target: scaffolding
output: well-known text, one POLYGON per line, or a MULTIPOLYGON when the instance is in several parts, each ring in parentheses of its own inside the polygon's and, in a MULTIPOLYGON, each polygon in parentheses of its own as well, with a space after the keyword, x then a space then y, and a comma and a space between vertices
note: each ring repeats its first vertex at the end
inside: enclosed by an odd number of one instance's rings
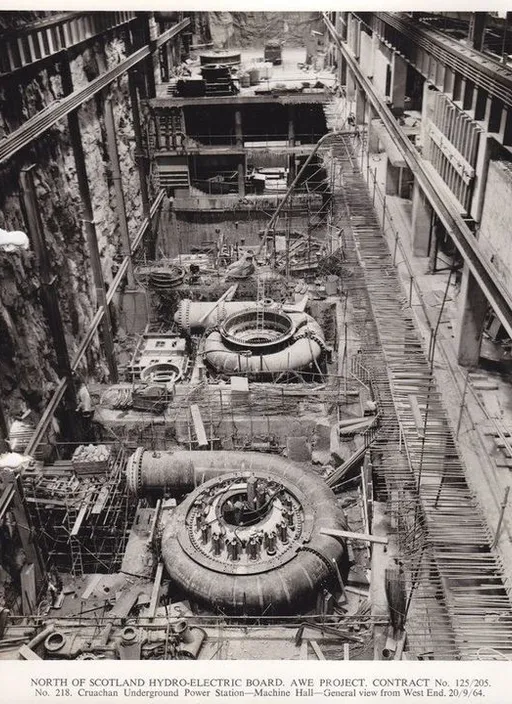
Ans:
POLYGON ((26 476, 24 483, 27 502, 46 562, 46 567, 71 574, 75 577, 94 572, 113 573, 119 570, 136 508, 136 502, 129 496, 125 486, 124 469, 126 458, 124 448, 117 445, 113 447, 108 469, 94 474, 82 475, 76 473, 75 468, 70 460, 59 460, 26 476))

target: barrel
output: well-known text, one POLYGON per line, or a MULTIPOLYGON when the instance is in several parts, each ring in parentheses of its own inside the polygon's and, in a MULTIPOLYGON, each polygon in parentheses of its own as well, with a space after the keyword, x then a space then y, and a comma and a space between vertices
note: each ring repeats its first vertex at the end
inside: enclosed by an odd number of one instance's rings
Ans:
POLYGON ((249 70, 250 84, 251 86, 256 85, 259 83, 260 79, 260 73, 258 68, 256 67, 251 67, 249 70))

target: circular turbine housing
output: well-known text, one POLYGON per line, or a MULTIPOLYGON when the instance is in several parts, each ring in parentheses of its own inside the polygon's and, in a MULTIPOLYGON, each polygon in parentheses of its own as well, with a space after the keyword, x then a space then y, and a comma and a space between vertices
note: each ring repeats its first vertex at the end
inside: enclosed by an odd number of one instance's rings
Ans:
POLYGON ((286 313, 261 307, 246 310, 232 314, 223 321, 220 327, 220 333, 224 342, 228 347, 253 351, 257 353, 267 353, 283 346, 292 338, 295 332, 295 326, 291 318, 286 313))
POLYGON ((297 478, 259 470, 232 472, 213 478, 196 488, 174 512, 162 535, 162 555, 172 582, 190 598, 205 607, 226 613, 251 615, 297 613, 313 604, 318 588, 336 578, 335 564, 342 565, 344 558, 344 544, 337 539, 320 534, 323 527, 344 528, 343 516, 336 506, 334 494, 317 475, 297 469, 297 478))

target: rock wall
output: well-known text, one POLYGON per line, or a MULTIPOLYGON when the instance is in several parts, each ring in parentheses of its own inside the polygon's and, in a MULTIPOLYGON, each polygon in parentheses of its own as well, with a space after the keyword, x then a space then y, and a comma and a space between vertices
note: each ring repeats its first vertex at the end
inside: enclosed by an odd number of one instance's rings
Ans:
POLYGON ((208 13, 210 32, 213 41, 216 48, 234 47, 256 47, 263 46, 267 40, 278 40, 291 47, 298 46, 304 46, 306 36, 314 29, 323 32, 324 27, 320 12, 217 12, 208 13))
MULTIPOLYGON (((96 297, 89 264, 89 255, 82 224, 81 204, 73 155, 65 118, 26 149, 0 167, 0 228, 27 231, 21 205, 19 180, 21 169, 35 163, 34 177, 45 236, 56 276, 61 310, 71 357, 76 350, 96 310, 96 297)), ((40 301, 38 273, 33 252, 0 253, 0 393, 6 414, 10 417, 23 399, 36 413, 41 411, 52 392, 56 381, 55 360, 50 333, 40 301)), ((121 258, 121 248, 115 194, 110 172, 103 114, 103 98, 97 95, 80 109, 79 118, 104 276, 107 283, 111 282, 121 258)), ((59 65, 30 76, 24 73, 4 83, 0 91, 0 139, 63 95, 59 65)), ((142 211, 139 182, 134 160, 135 147, 127 81, 124 76, 109 88, 113 101, 124 192, 131 235, 135 234, 142 220, 142 211)), ((120 62, 127 54, 124 31, 120 29, 77 53, 70 63, 74 89, 84 86, 105 70, 120 62)), ((82 371, 99 380, 106 374, 97 338, 92 344, 82 371)), ((16 13, 8 13, 14 16, 14 25, 19 18, 16 13)))

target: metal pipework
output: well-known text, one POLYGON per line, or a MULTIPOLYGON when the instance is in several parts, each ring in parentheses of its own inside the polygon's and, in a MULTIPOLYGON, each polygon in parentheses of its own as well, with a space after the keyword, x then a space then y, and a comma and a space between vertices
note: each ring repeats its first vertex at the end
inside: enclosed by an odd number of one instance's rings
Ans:
POLYGON ((297 465, 279 456, 253 452, 217 451, 190 451, 186 450, 170 451, 148 451, 140 446, 128 459, 126 471, 127 488, 132 494, 143 496, 149 491, 166 491, 175 496, 186 494, 201 484, 211 479, 231 472, 256 470, 293 476, 297 471, 297 465))
MULTIPOLYGON (((182 330, 189 331, 196 329, 204 330, 218 325, 227 317, 254 307, 257 305, 255 301, 222 301, 218 303, 198 301, 193 301, 189 299, 182 299, 179 304, 176 312, 174 316, 174 320, 182 330)), ((265 310, 279 310, 291 314, 299 312, 296 306, 292 304, 280 306, 274 302, 268 299, 263 305, 265 310)))
POLYGON ((194 489, 175 509, 163 532, 161 544, 161 554, 172 584, 196 603, 208 608, 234 614, 275 614, 296 613, 311 608, 321 584, 337 585, 337 576, 333 564, 339 565, 342 572, 347 570, 344 542, 323 533, 325 529, 342 528, 345 524, 343 514, 336 505, 335 496, 322 479, 308 469, 277 456, 243 452, 213 451, 146 452, 139 448, 130 459, 127 475, 129 488, 140 493, 158 489, 179 495, 194 489), (213 527, 203 539, 203 524, 213 527), (293 521, 286 519, 290 511, 294 517, 293 521))
POLYGON ((295 316, 289 315, 293 319, 298 319, 302 324, 298 328, 291 339, 286 342, 284 348, 266 353, 259 350, 245 352, 235 349, 231 349, 224 338, 221 331, 215 330, 209 334, 205 341, 204 348, 204 359, 219 372, 259 375, 274 374, 291 370, 305 369, 319 358, 325 345, 322 329, 315 320, 308 315, 303 313, 295 316))

